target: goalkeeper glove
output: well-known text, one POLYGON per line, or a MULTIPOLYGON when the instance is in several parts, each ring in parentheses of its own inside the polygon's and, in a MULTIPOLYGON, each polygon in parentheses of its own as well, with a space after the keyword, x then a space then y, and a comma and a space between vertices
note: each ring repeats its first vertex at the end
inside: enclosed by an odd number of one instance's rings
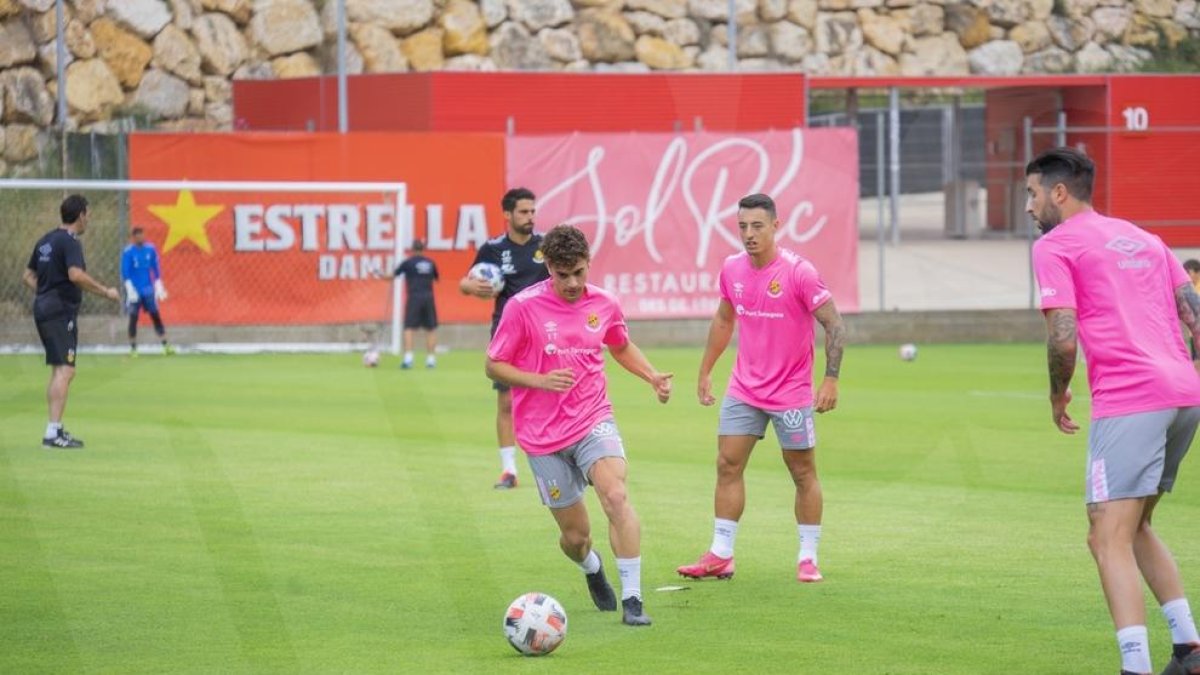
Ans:
POLYGON ((130 280, 126 280, 124 283, 126 294, 126 301, 131 304, 137 303, 139 301, 140 297, 136 289, 130 280))
POLYGON ((168 294, 161 280, 156 280, 154 283, 154 290, 155 298, 160 301, 164 301, 168 298, 168 294))

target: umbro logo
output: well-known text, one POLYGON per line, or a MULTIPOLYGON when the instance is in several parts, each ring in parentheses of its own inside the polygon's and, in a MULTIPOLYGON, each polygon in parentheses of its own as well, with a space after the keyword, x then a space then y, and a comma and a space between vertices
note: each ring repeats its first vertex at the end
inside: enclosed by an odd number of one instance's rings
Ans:
POLYGON ((1123 236, 1119 236, 1106 243, 1105 248, 1122 254, 1128 257, 1132 257, 1145 248, 1146 244, 1123 236))

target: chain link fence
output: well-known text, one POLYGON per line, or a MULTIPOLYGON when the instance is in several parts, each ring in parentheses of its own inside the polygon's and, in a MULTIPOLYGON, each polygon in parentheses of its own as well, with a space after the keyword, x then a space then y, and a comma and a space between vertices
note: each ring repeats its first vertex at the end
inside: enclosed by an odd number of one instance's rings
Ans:
MULTIPOLYGON (((32 331, 31 309, 33 294, 22 282, 22 276, 37 239, 60 224, 59 205, 68 194, 44 190, 0 190, 0 269, 6 270, 0 277, 0 335, 21 335, 32 331)), ((46 178, 103 179, 125 179, 128 174, 128 134, 70 133, 46 139, 33 174, 46 178)), ((120 285, 120 254, 128 238, 129 224, 129 196, 127 192, 98 191, 82 195, 89 200, 89 227, 82 240, 89 274, 107 285, 120 285)), ((85 293, 80 315, 113 315, 116 311, 110 301, 85 293)))

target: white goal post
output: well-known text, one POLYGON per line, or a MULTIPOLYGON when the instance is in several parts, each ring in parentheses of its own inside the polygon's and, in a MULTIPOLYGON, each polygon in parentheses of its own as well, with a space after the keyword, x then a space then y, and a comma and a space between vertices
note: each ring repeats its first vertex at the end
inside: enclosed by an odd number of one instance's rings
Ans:
MULTIPOLYGON (((398 265, 403 259, 407 241, 412 238, 412 211, 407 202, 407 183, 401 182, 310 181, 169 180, 86 180, 64 179, 0 179, 0 205, 5 201, 5 195, 18 191, 103 192, 123 193, 146 192, 178 192, 182 191, 220 193, 282 193, 377 194, 382 196, 380 204, 389 204, 393 210, 393 265, 398 265)), ((392 275, 393 270, 379 270, 391 277, 392 288, 390 312, 390 352, 399 355, 401 348, 401 325, 404 304, 403 281, 392 275)))

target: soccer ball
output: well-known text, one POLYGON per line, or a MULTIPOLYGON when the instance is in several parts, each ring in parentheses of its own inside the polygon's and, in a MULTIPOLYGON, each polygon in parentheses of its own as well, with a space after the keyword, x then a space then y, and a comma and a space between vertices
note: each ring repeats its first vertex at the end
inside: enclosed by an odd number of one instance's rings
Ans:
POLYGON ((899 356, 902 361, 912 361, 916 359, 918 352, 917 345, 910 343, 904 343, 899 348, 899 356))
POLYGON ((530 592, 519 597, 510 604, 506 611, 503 624, 504 634, 510 644, 521 654, 529 656, 539 656, 548 654, 555 650, 564 640, 567 629, 567 615, 561 605, 551 596, 538 592, 530 592))
POLYGON ((370 368, 377 367, 380 361, 380 355, 378 351, 373 349, 371 349, 363 353, 362 359, 363 365, 370 368))
POLYGON ((476 279, 488 282, 492 287, 496 293, 500 292, 506 284, 500 268, 495 264, 486 262, 482 262, 475 265, 469 270, 468 275, 471 279, 476 279))

